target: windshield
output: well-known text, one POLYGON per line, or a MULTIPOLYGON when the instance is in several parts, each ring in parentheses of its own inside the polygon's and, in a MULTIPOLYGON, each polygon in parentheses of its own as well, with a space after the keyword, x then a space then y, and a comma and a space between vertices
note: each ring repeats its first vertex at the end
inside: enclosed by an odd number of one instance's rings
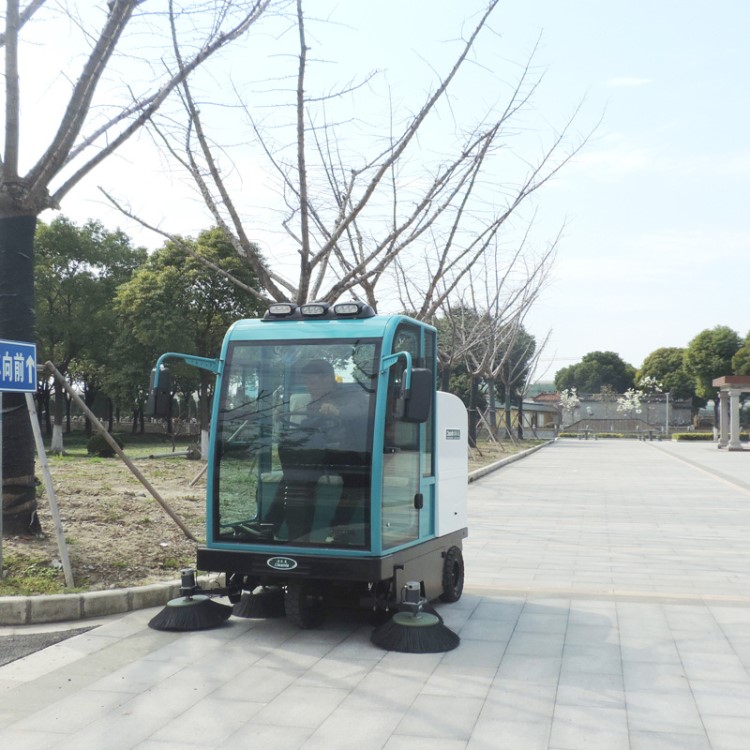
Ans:
POLYGON ((219 541, 265 544, 318 545, 362 548, 369 545, 369 531, 372 431, 379 350, 377 341, 236 342, 230 346, 225 366, 220 397, 214 481, 214 538, 219 541))

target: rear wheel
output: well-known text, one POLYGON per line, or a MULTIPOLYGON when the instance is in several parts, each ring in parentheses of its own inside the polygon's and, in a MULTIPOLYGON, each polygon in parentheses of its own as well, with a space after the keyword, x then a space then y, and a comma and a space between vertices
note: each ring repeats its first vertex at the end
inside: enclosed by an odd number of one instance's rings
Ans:
POLYGON ((285 599, 285 610, 287 618, 298 627, 302 629, 311 629, 319 627, 324 619, 324 608, 322 596, 312 587, 305 583, 292 582, 287 585, 285 599))
POLYGON ((447 552, 444 559, 442 581, 442 588, 443 592, 440 596, 441 600, 449 603, 458 601, 461 597, 464 583, 464 564, 461 549, 457 547, 453 546, 447 552))

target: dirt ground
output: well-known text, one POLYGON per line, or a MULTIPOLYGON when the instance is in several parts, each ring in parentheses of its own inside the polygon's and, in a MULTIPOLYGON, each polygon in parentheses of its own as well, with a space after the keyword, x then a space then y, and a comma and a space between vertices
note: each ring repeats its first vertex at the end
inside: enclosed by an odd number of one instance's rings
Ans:
MULTIPOLYGON (((50 459, 50 467, 76 590, 102 590, 179 579, 179 568, 194 565, 196 544, 190 540, 125 465, 117 458, 62 457, 50 459)), ((47 495, 40 486, 38 505, 44 538, 6 537, 3 541, 4 578, 0 583, 0 595, 63 592, 65 582, 53 519, 47 495)), ((205 475, 190 485, 205 464, 182 457, 139 459, 133 462, 195 537, 202 542, 205 537, 205 475)))
MULTIPOLYGON (((178 580, 180 568, 194 566, 196 544, 188 538, 119 458, 68 457, 50 458, 50 466, 76 590, 99 590, 178 580)), ((0 595, 22 595, 71 591, 66 586, 49 502, 41 484, 38 503, 44 538, 14 537, 3 539, 3 578, 0 582, 0 595)), ((205 538, 205 474, 195 481, 205 464, 183 457, 133 458, 135 464, 201 544, 205 538)), ((530 444, 488 444, 470 452, 470 469, 491 463, 524 448, 530 444)), ((43 477, 38 467, 37 476, 43 477)))

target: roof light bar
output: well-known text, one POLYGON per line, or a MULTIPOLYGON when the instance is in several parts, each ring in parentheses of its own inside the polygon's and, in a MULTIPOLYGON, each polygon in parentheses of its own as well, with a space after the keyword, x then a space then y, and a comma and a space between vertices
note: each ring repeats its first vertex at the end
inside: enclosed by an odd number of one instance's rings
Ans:
POLYGON ((328 313, 329 307, 326 303, 310 303, 301 305, 299 309, 301 314, 306 317, 320 317, 324 316, 328 313))
POLYGON ((367 318, 375 315, 375 311, 368 305, 362 302, 356 301, 337 303, 333 306, 334 314, 338 317, 348 317, 367 318))
POLYGON ((376 314, 372 307, 363 302, 353 300, 348 302, 340 302, 330 305, 325 302, 311 302, 300 305, 288 302, 279 302, 270 304, 263 320, 268 321, 281 320, 300 320, 306 318, 311 318, 321 320, 334 320, 338 318, 351 319, 369 318, 376 314))
POLYGON ((345 317, 355 316, 359 314, 362 308, 361 304, 357 302, 349 302, 345 303, 336 303, 333 308, 335 315, 345 317))
POLYGON ((269 305, 266 316, 271 317, 288 317, 294 314, 297 308, 293 303, 274 303, 269 305))

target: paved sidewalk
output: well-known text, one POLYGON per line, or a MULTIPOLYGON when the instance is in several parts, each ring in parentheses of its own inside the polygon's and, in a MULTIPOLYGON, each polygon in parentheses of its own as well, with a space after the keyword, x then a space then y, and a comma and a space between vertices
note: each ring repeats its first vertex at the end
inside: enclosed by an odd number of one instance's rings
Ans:
POLYGON ((405 655, 380 651, 369 644, 370 628, 357 619, 337 618, 317 631, 298 631, 282 620, 250 621, 233 618, 225 628, 179 635, 152 631, 145 626, 154 608, 111 618, 95 629, 0 668, 0 748, 75 748, 81 750, 220 748, 403 750, 579 750, 745 750, 750 744, 750 455, 721 453, 712 445, 598 441, 561 441, 470 485, 470 536, 466 543, 467 589, 460 603, 439 607, 447 625, 461 633, 461 647, 444 655, 405 655))

